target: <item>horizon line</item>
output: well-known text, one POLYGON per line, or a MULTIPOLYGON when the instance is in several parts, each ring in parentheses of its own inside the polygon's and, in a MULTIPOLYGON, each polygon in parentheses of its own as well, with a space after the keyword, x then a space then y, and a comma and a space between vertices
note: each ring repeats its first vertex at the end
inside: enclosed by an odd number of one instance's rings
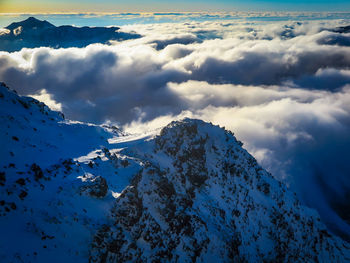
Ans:
POLYGON ((86 15, 93 14, 146 14, 156 14, 160 13, 166 15, 186 14, 193 13, 197 14, 206 13, 220 13, 224 14, 233 13, 315 13, 313 14, 322 13, 328 14, 331 13, 337 13, 341 14, 348 13, 350 14, 350 11, 293 11, 287 11, 283 10, 279 11, 275 10, 267 11, 246 11, 240 10, 242 11, 124 11, 116 12, 98 11, 92 12, 88 11, 84 12, 64 12, 66 11, 58 12, 0 12, 1 15, 29 15, 33 14, 44 15, 66 14, 77 15, 82 14, 86 15))

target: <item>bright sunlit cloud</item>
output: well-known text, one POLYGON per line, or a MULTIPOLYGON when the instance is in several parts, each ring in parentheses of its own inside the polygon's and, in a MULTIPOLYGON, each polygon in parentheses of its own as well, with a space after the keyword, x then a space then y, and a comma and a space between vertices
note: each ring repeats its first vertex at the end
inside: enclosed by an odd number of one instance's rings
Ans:
MULTIPOLYGON (((169 22, 161 15, 162 23, 131 23, 120 28, 124 32, 136 32, 144 37, 136 39, 114 42, 110 45, 93 44, 83 48, 56 49, 45 47, 26 49, 14 53, 0 52, 0 79, 21 94, 32 95, 58 109, 62 109, 69 119, 99 123, 107 122, 119 125, 129 132, 143 132, 158 128, 173 120, 188 117, 198 118, 224 126, 234 132, 239 140, 243 141, 246 148, 256 156, 261 164, 295 190, 306 204, 317 209, 330 228, 337 233, 350 237, 350 229, 341 211, 348 207, 347 195, 350 191, 348 150, 350 146, 350 37, 349 33, 335 32, 336 28, 350 24, 346 14, 339 20, 334 13, 310 14, 304 21, 300 13, 290 16, 286 14, 262 13, 253 19, 255 13, 247 13, 244 18, 227 20, 222 17, 200 21, 208 14, 201 14, 191 21, 175 20, 174 14, 169 22)), ((142 15, 155 20, 156 14, 148 15, 142 15)))

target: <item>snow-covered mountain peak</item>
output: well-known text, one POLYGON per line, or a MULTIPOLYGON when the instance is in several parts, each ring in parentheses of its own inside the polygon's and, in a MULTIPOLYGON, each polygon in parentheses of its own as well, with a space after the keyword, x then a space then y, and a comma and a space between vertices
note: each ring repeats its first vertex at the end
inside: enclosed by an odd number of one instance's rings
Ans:
POLYGON ((75 158, 88 153, 102 146, 108 146, 108 139, 118 134, 109 132, 108 129, 97 125, 89 125, 81 123, 76 123, 65 120, 63 114, 59 112, 50 110, 48 106, 31 97, 18 96, 15 91, 10 90, 4 83, 0 83, 0 115, 1 127, 0 134, 3 147, 0 148, 0 154, 4 164, 17 162, 20 165, 24 165, 24 162, 30 162, 46 166, 54 164, 61 158, 75 158))
POLYGON ((113 224, 100 229, 94 240, 91 258, 92 262, 98 262, 102 257, 108 262, 127 262, 131 261, 150 262, 158 261, 173 262, 276 262, 310 262, 349 261, 349 247, 339 239, 332 236, 321 222, 316 212, 300 205, 295 195, 258 165, 255 159, 244 149, 231 132, 200 120, 183 119, 185 120, 173 122, 164 128, 154 139, 132 144, 121 150, 119 154, 131 156, 144 165, 117 199, 112 212, 113 224))
POLYGON ((15 90, 11 90, 4 82, 0 82, 0 98, 2 99, 2 103, 4 106, 0 109, 3 111, 5 110, 14 114, 22 113, 27 111, 31 116, 42 115, 46 118, 50 118, 56 121, 64 121, 64 115, 60 112, 50 110, 48 106, 41 102, 31 97, 18 96, 17 92, 15 90), (17 103, 18 104, 23 107, 18 107, 17 103))
POLYGON ((203 120, 185 118, 185 119, 178 121, 174 121, 166 126, 161 130, 159 135, 155 140, 160 149, 164 148, 165 144, 167 144, 167 151, 172 152, 175 154, 179 153, 179 151, 182 145, 185 145, 185 147, 192 146, 196 146, 198 147, 206 145, 206 147, 212 147, 212 149, 225 148, 230 148, 238 150, 243 144, 243 143, 237 140, 232 132, 218 126, 202 121, 203 120), (217 143, 217 146, 213 145, 217 143))
POLYGON ((263 169, 234 136, 231 132, 200 120, 186 119, 170 123, 155 136, 125 135, 116 127, 103 126, 66 121, 60 114, 33 99, 19 96, 1 83, 0 90, 1 150, 0 189, 0 257, 6 262, 224 262, 350 262, 349 245, 330 233, 322 223, 315 211, 302 206, 295 195, 263 169))

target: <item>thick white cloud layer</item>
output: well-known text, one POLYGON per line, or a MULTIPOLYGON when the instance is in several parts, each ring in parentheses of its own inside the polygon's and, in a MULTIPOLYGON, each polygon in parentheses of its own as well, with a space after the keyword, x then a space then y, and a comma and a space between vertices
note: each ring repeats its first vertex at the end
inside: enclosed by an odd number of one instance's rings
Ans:
POLYGON ((55 107, 61 108, 70 119, 94 122, 112 121, 118 123, 128 131, 139 132, 160 127, 175 119, 187 116, 204 119, 232 130, 258 160, 276 176, 290 185, 308 205, 317 208, 324 220, 333 231, 350 238, 350 228, 346 221, 350 219, 350 171, 348 150, 350 146, 350 36, 346 33, 337 33, 326 30, 345 25, 350 21, 339 20, 324 21, 259 23, 243 21, 200 22, 124 26, 123 31, 135 31, 145 36, 140 39, 106 45, 91 45, 85 48, 53 49, 47 48, 27 49, 14 53, 0 52, 0 79, 22 94, 31 94, 55 107))

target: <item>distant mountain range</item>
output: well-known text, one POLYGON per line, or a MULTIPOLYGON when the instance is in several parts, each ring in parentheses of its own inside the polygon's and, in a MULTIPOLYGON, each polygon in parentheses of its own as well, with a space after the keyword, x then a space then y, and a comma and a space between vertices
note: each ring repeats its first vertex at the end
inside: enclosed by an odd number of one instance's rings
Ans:
POLYGON ((0 157, 0 257, 2 262, 116 262, 350 262, 350 244, 329 233, 316 212, 301 205, 294 194, 262 168, 230 131, 199 120, 187 119, 170 123, 161 130, 146 134, 125 134, 115 126, 102 126, 69 121, 61 113, 52 111, 44 104, 32 98, 19 96, 4 84, 0 84, 0 157))
POLYGON ((0 33, 0 50, 10 52, 17 51, 25 47, 32 48, 45 46, 46 47, 60 48, 77 47, 83 47, 93 43, 106 43, 111 40, 115 40, 120 41, 129 39, 133 39, 141 37, 139 34, 121 32, 119 27, 77 27, 68 25, 64 26, 59 26, 57 27, 47 21, 42 21, 30 16, 28 19, 20 22, 15 22, 4 28, 0 33))

